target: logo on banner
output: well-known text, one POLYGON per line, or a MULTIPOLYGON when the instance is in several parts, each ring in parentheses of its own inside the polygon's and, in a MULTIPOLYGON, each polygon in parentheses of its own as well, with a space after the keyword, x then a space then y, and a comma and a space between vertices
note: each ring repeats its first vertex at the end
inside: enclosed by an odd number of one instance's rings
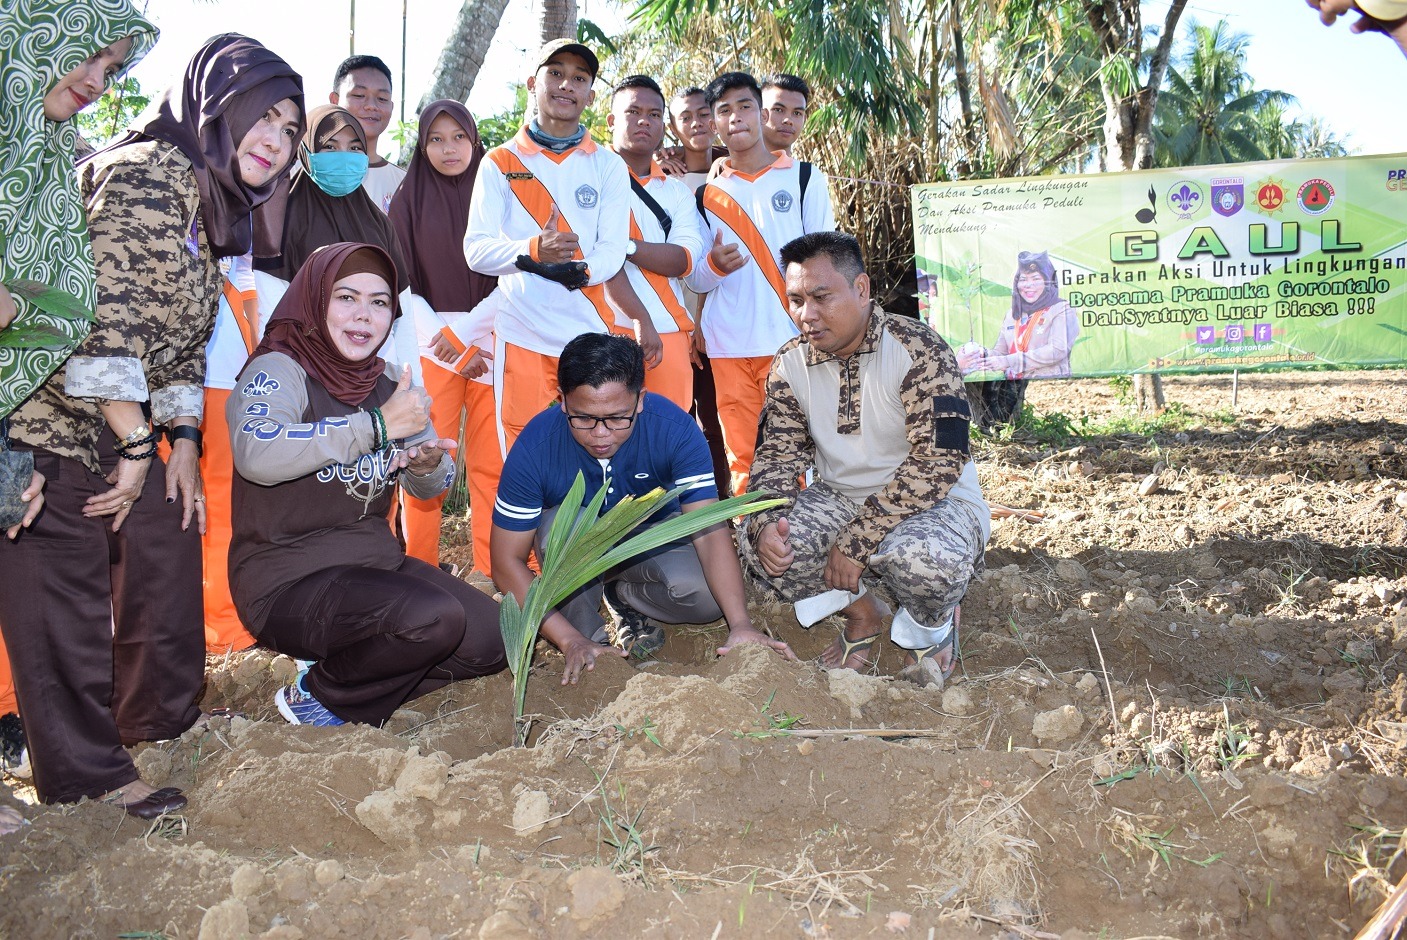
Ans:
POLYGON ((1228 217, 1235 215, 1244 205, 1244 178, 1212 178, 1211 183, 1211 200, 1213 210, 1220 215, 1228 217))
POLYGON ((1195 333, 1196 344, 1206 346, 1215 345, 1216 339, 1215 326, 1196 326, 1195 333))
POLYGON ((1407 191, 1407 168, 1387 169, 1386 176, 1386 187, 1388 191, 1398 192, 1403 191, 1407 191))
POLYGON ((1257 183, 1255 187, 1255 201, 1259 210, 1268 215, 1273 215, 1283 207, 1285 200, 1285 191, 1283 182, 1274 178, 1269 178, 1257 183))
POLYGON ((1186 180, 1179 180, 1172 185, 1165 197, 1168 205, 1180 219, 1189 220, 1205 207, 1207 200, 1202 185, 1194 181, 1186 180))
POLYGON ((1272 340, 1272 325, 1269 323, 1255 323, 1253 326, 1253 341, 1259 344, 1270 343, 1272 340))
POLYGON ((1298 189, 1297 200, 1301 209, 1305 212, 1312 215, 1320 215, 1327 211, 1334 202, 1335 192, 1331 184, 1323 179, 1315 178, 1307 181, 1298 189))

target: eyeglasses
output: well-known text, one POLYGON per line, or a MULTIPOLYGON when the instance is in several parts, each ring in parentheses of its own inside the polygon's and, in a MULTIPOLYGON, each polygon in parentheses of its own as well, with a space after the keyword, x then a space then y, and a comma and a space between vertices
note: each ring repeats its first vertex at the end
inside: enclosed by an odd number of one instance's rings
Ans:
POLYGON ((631 427, 637 415, 599 417, 588 415, 574 415, 568 414, 567 419, 572 428, 582 430, 593 430, 599 425, 604 424, 608 430, 617 431, 625 430, 631 427))
POLYGON ((567 415, 567 423, 579 431, 595 431, 598 425, 606 425, 606 431, 623 431, 631 425, 635 424, 635 415, 610 415, 604 418, 598 418, 593 415, 567 415))

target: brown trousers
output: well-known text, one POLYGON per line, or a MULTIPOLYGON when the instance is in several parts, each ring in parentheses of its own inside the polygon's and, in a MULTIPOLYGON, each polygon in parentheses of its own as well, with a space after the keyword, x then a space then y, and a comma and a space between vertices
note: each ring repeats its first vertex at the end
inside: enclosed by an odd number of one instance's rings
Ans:
MULTIPOLYGON (((165 464, 154 458, 141 493, 118 534, 111 531, 112 517, 86 518, 82 510, 88 498, 111 489, 104 479, 74 460, 36 449, 34 466, 46 477, 45 506, 34 524, 14 542, 0 537, 0 629, 8 647, 38 795, 46 802, 71 802, 125 786, 139 776, 123 744, 177 737, 199 718, 197 699, 203 679, 204 647, 200 536, 195 525, 181 531, 181 504, 165 501, 165 464)), ((103 473, 111 472, 119 461, 106 434, 101 447, 103 473)))
POLYGON ((496 602, 469 584, 419 559, 406 557, 397 571, 344 565, 317 572, 289 585, 274 599, 258 639, 261 645, 296 658, 316 660, 303 685, 325 708, 344 720, 380 725, 402 704, 458 680, 494 674, 507 667, 496 602))

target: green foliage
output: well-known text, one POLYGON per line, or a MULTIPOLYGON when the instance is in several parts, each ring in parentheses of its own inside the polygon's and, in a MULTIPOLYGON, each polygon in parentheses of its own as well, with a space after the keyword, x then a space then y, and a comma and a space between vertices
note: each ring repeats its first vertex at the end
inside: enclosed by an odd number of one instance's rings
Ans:
POLYGON ((130 122, 151 103, 151 96, 144 94, 137 79, 129 75, 121 79, 102 95, 93 107, 82 111, 74 118, 78 130, 89 143, 100 148, 108 143, 127 127, 130 122))
POLYGON ((514 107, 494 115, 477 120, 480 137, 486 149, 491 149, 504 143, 513 137, 523 125, 527 108, 528 92, 525 84, 517 84, 514 90, 514 107))
POLYGON ((1158 166, 1202 165, 1267 159, 1284 155, 1280 123, 1263 122, 1262 115, 1295 104, 1295 98, 1285 92, 1255 88, 1253 78, 1244 70, 1249 36, 1232 30, 1224 19, 1213 26, 1193 25, 1187 51, 1178 64, 1168 67, 1168 86, 1160 96, 1154 134, 1158 144, 1158 166))
MULTIPOLYGON (((620 874, 637 874, 648 887, 645 869, 645 864, 649 855, 658 849, 657 845, 647 843, 640 826, 644 813, 643 807, 630 815, 612 805, 605 778, 588 765, 589 769, 596 778, 601 801, 601 806, 598 815, 598 838, 601 845, 613 850, 613 857, 603 859, 598 851, 598 861, 603 862, 620 874)), ((623 805, 626 799, 624 784, 618 783, 616 788, 619 801, 623 805)))
POLYGON ((1085 414, 1075 418, 1058 411, 1039 413, 1029 404, 1023 404, 1020 415, 1009 425, 998 428, 989 437, 1000 443, 1023 441, 1060 446, 1075 440, 1114 436, 1135 436, 1146 437, 1212 425, 1230 425, 1237 421, 1233 413, 1222 411, 1205 414, 1195 412, 1182 403, 1172 402, 1162 411, 1156 414, 1141 413, 1131 410, 1102 421, 1085 414))
POLYGON ((688 536, 733 517, 750 514, 785 504, 785 500, 768 498, 762 493, 751 493, 723 500, 654 524, 620 544, 616 543, 684 490, 681 486, 668 491, 659 488, 642 497, 626 497, 601 516, 609 483, 603 484, 583 510, 585 482, 580 471, 553 521, 542 552, 541 575, 533 580, 521 607, 513 594, 505 594, 500 609, 500 626, 514 683, 515 744, 525 746, 528 728, 523 718, 527 679, 540 626, 548 612, 578 588, 637 555, 688 536))
POLYGON ((577 24, 577 41, 598 50, 613 54, 617 52, 617 47, 613 41, 597 23, 585 18, 579 18, 577 24))

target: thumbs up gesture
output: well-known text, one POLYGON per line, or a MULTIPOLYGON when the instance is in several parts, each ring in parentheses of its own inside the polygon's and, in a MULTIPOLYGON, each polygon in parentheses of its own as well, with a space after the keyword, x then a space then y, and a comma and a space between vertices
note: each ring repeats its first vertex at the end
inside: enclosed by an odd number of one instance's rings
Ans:
POLYGON ((538 239, 537 260, 551 265, 571 260, 579 249, 579 237, 570 231, 560 231, 562 218, 558 208, 555 203, 538 239))
POLYGON ((766 573, 774 577, 781 575, 789 568, 795 559, 795 552, 789 538, 790 525, 786 517, 781 517, 774 523, 768 523, 762 530, 757 543, 757 554, 762 567, 766 573))
POLYGON ((409 364, 404 364, 396 390, 380 408, 386 425, 387 433, 394 439, 402 439, 418 433, 429 424, 431 399, 424 389, 413 385, 409 364))
POLYGON ((709 254, 710 263, 717 270, 726 276, 741 268, 748 262, 749 258, 743 254, 736 243, 724 244, 722 230, 715 230, 713 242, 709 254))

